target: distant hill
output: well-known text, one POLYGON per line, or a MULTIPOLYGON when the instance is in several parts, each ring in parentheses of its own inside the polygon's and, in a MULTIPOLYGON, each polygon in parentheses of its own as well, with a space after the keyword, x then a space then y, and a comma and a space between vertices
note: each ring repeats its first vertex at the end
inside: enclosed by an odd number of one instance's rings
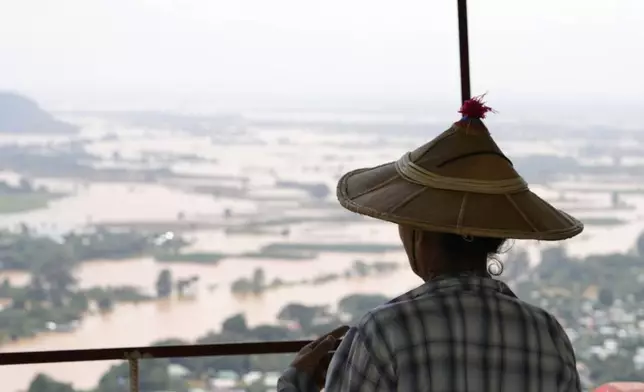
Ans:
POLYGON ((4 92, 0 92, 0 133, 55 134, 63 134, 74 133, 79 130, 76 126, 57 120, 49 113, 40 108, 36 102, 26 97, 14 93, 4 92))

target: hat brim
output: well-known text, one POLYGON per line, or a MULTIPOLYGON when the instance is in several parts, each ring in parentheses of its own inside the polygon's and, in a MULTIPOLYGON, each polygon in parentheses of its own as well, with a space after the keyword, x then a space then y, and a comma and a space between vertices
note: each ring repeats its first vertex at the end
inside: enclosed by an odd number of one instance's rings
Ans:
POLYGON ((338 182, 337 197, 343 207, 355 213, 398 224, 411 226, 430 231, 475 236, 553 241, 568 239, 581 233, 584 227, 581 222, 568 214, 555 208, 530 190, 509 194, 485 194, 430 188, 410 182, 401 177, 396 170, 394 161, 377 167, 354 170, 344 175, 338 182))

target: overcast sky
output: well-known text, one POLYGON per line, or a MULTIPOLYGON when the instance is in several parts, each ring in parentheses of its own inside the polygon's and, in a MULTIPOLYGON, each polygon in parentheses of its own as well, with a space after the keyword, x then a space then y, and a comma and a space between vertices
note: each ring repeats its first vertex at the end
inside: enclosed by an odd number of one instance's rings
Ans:
MULTIPOLYGON (((423 102, 435 100, 459 100, 456 0, 11 0, 0 0, 0 88, 23 92, 56 109, 147 108, 186 110, 206 104, 214 107, 274 104, 281 102, 423 102)), ((491 100, 502 102, 531 99, 543 102, 587 101, 644 107, 644 0, 470 0, 471 63, 474 93, 489 91, 491 100)))

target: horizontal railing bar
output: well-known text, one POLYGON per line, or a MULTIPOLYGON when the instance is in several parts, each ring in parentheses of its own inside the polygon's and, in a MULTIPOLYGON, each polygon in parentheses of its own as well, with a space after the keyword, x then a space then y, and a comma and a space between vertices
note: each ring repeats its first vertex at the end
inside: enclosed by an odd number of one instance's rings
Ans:
POLYGON ((300 340, 298 341, 272 341, 216 344, 202 345, 156 346, 70 350, 20 352, 10 352, 0 353, 0 365, 10 365, 29 364, 95 361, 108 360, 123 360, 131 358, 165 358, 244 355, 294 353, 312 341, 308 340, 300 340))

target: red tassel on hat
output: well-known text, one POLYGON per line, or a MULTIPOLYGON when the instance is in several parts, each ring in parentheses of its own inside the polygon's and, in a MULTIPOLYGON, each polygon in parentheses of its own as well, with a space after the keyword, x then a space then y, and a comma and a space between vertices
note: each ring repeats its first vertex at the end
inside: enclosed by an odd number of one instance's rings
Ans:
POLYGON ((464 102, 458 112, 462 114, 464 117, 468 118, 485 119, 487 112, 495 112, 491 107, 487 106, 483 100, 484 95, 474 97, 464 102))

